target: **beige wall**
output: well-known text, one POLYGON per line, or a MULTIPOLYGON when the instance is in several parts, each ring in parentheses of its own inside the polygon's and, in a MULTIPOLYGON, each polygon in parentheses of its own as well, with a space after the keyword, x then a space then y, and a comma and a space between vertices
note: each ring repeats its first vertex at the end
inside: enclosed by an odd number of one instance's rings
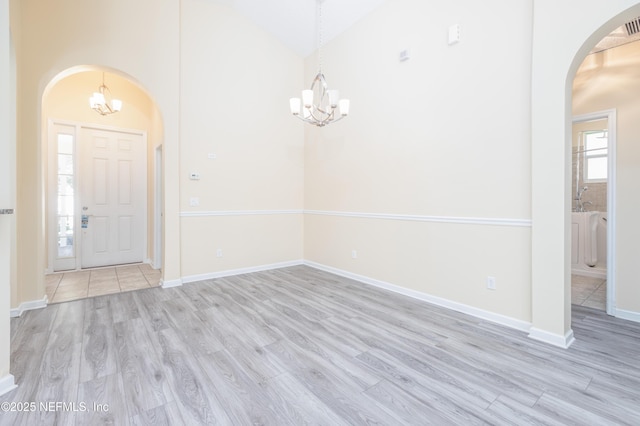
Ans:
POLYGON ((225 270, 299 260, 302 256, 302 220, 300 214, 278 214, 282 211, 301 211, 303 207, 303 126, 288 113, 288 98, 303 88, 303 61, 262 30, 231 8, 211 1, 194 0, 182 2, 181 85, 181 121, 180 175, 173 178, 180 180, 182 276, 186 277, 225 270), (217 216, 222 212, 252 213, 257 211, 270 214, 250 215, 233 213, 217 216), (189 180, 190 172, 200 173, 200 180, 189 180), (199 206, 190 206, 191 198, 199 198, 199 206), (223 257, 217 258, 217 249, 222 249, 223 257), (215 154, 216 160, 207 158, 209 154, 215 154))
POLYGON ((302 237, 303 225, 302 214, 244 215, 238 214, 210 217, 183 217, 181 230, 183 238, 183 262, 182 267, 184 279, 191 281, 222 272, 300 261, 302 257, 302 237), (217 249, 222 249, 222 257, 217 257, 217 249))
POLYGON ((640 312, 640 281, 637 268, 639 251, 637 247, 640 240, 640 225, 637 219, 640 208, 640 146, 637 135, 640 134, 640 102, 637 98, 640 88, 640 43, 636 42, 589 56, 581 66, 574 80, 573 114, 578 115, 616 108, 617 117, 616 172, 616 229, 615 242, 616 300, 618 309, 636 313, 640 312))
POLYGON ((528 323, 530 316, 529 285, 529 228, 447 223, 417 222, 402 220, 387 220, 368 218, 329 216, 308 214, 305 218, 305 259, 334 268, 395 285, 407 290, 414 291, 528 323), (496 277, 497 291, 488 290, 486 282, 488 276, 496 277), (488 241, 499 242, 487 250, 483 244, 488 241), (356 250, 356 259, 352 258, 352 250, 356 250))
MULTIPOLYGON (((341 90, 341 96, 352 98, 351 115, 343 121, 323 129, 307 129, 305 164, 305 209, 336 213, 355 212, 367 217, 376 214, 419 216, 421 220, 377 219, 366 217, 342 217, 331 214, 305 216, 305 259, 519 320, 530 321, 530 107, 531 2, 498 0, 480 3, 473 1, 446 2, 388 1, 324 48, 323 70, 330 87, 341 90), (448 26, 460 24, 461 42, 451 46, 447 43, 448 26), (487 290, 488 276, 496 277, 497 291, 487 290), (412 59, 400 63, 399 52, 408 48, 412 59), (486 223, 494 219, 507 219, 499 225, 486 223), (523 226, 508 226, 511 219, 523 226), (357 259, 352 259, 352 250, 357 250, 357 259)), ((306 60, 306 82, 310 82, 317 70, 317 60, 314 55, 306 60)))

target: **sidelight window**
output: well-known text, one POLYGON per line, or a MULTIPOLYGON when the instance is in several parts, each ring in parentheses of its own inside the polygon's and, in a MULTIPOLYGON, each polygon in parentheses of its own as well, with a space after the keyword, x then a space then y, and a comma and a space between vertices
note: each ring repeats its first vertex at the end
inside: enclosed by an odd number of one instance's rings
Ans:
POLYGON ((58 259, 75 257, 74 230, 74 185, 75 181, 74 166, 74 154, 73 156, 74 139, 73 135, 59 133, 57 136, 57 242, 57 255, 58 259))

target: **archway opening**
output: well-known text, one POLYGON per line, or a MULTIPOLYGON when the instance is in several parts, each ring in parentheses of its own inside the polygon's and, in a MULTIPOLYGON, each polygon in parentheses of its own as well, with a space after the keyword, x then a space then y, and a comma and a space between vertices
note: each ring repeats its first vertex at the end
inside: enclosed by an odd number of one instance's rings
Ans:
MULTIPOLYGON (((596 8, 594 2, 587 3, 581 11, 581 17, 563 37, 557 37, 557 33, 548 28, 566 28, 566 16, 575 11, 577 5, 571 4, 558 5, 550 1, 534 2, 534 32, 532 72, 532 310, 532 325, 528 336, 566 349, 573 341, 571 295, 571 212, 571 160, 572 86, 578 68, 595 44, 620 25, 640 15, 640 4, 635 0, 618 4, 608 3, 596 8)), ((619 268, 619 261, 612 267, 619 268)))
POLYGON ((132 77, 118 70, 95 66, 77 66, 57 74, 46 87, 42 97, 41 122, 41 158, 44 201, 42 207, 45 241, 42 241, 46 266, 45 291, 50 302, 58 302, 158 285, 161 279, 161 257, 158 252, 163 230, 157 199, 161 197, 161 158, 155 155, 163 140, 163 123, 156 103, 146 90, 132 77), (122 109, 114 114, 100 115, 90 107, 89 98, 104 82, 113 97, 122 101, 122 109), (108 267, 100 271, 87 272, 88 267, 108 267), (126 268, 114 269, 120 264, 133 264, 126 268), (65 271, 70 280, 64 282, 65 271), (126 282, 118 278, 127 275, 126 282), (70 271, 84 271, 72 275, 70 271))
MULTIPOLYGON (((604 284, 595 289, 594 303, 603 305, 609 315, 640 322, 640 292, 635 287, 635 279, 634 238, 640 236, 640 226, 635 219, 631 209, 640 187, 637 183, 640 179, 640 173, 635 172, 640 166, 640 151, 633 142, 640 126, 636 126, 640 103, 634 98, 640 87, 640 44, 637 37, 627 32, 626 24, 637 21, 640 16, 640 4, 637 4, 604 23, 601 27, 588 38, 574 58, 568 74, 567 82, 568 104, 566 122, 567 129, 571 129, 574 116, 596 118, 604 113, 609 120, 614 117, 613 123, 609 123, 608 137, 613 135, 615 144, 609 148, 607 192, 599 197, 606 200, 606 212, 597 216, 598 221, 606 217, 606 250, 599 251, 606 254, 607 269, 604 284), (610 34, 603 39, 602 34, 610 34)), ((572 188, 572 180, 576 180, 575 169, 571 155, 565 160, 565 187, 572 188)), ((580 304, 581 297, 573 287, 572 304, 580 304)), ((574 249, 570 241, 565 251, 570 252, 574 249)), ((578 185, 583 192, 589 185, 578 185)), ((573 140, 566 140, 566 144, 571 148, 573 140)), ((571 279, 564 285, 571 287, 571 279)), ((597 189, 597 178, 592 186, 597 189)), ((579 178, 585 178, 583 169, 579 178)), ((567 210, 566 215, 576 215, 567 210)), ((571 263, 566 268, 573 271, 571 263)), ((573 189, 570 196, 576 198, 573 189)), ((566 256, 572 261, 574 256, 566 256)))

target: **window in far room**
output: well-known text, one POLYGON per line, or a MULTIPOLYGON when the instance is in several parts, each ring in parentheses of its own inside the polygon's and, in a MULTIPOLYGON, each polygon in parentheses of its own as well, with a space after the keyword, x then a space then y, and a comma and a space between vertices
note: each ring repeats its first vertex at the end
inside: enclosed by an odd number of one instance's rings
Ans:
POLYGON ((599 131, 591 131, 583 133, 584 152, 584 183, 595 182, 606 182, 608 174, 608 162, 607 158, 608 154, 608 133, 606 129, 599 131))

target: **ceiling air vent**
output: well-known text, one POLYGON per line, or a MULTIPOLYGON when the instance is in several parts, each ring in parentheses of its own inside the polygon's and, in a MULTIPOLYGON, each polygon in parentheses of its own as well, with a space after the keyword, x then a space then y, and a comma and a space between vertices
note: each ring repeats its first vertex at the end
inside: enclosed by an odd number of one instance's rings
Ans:
POLYGON ((640 33, 640 17, 626 23, 625 26, 627 33, 629 36, 634 35, 638 33, 640 33))

